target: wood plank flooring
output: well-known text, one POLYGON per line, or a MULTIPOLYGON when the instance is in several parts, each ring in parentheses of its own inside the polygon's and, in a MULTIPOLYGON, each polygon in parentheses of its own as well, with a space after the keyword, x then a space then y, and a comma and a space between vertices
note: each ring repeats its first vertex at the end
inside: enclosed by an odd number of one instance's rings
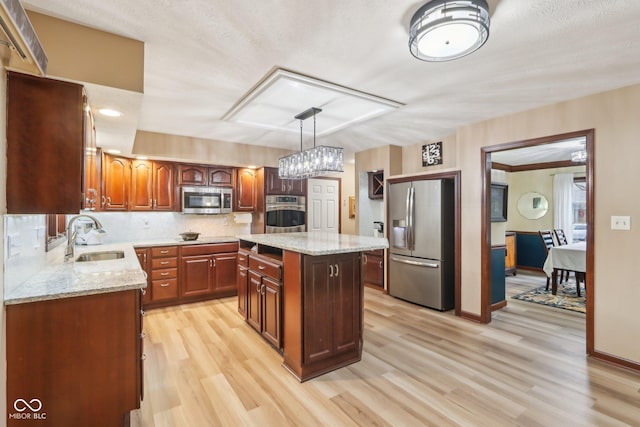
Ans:
POLYGON ((527 426, 640 426, 640 374, 585 358, 584 315, 567 311, 509 299, 507 307, 495 313, 491 325, 481 325, 455 317, 452 312, 441 313, 401 301, 370 288, 365 288, 365 325, 363 361, 301 384, 281 366, 282 359, 237 314, 235 297, 150 311, 144 319, 145 341, 145 399, 140 410, 132 412, 132 426, 527 426))

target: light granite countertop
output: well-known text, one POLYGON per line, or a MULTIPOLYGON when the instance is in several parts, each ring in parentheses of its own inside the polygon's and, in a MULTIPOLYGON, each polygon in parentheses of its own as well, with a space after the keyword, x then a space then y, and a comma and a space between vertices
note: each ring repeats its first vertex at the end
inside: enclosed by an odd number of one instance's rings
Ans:
POLYGON ((40 301, 95 294, 145 288, 147 284, 146 278, 141 268, 132 244, 108 244, 92 246, 76 246, 74 258, 85 252, 123 251, 125 256, 121 259, 80 262, 63 262, 64 249, 60 250, 59 262, 50 265, 23 283, 17 284, 6 284, 4 299, 5 305, 26 303, 40 301))
POLYGON ((231 236, 199 236, 197 240, 186 241, 180 238, 176 238, 154 239, 142 241, 137 241, 133 242, 133 246, 137 248, 140 247, 172 246, 177 245, 192 245, 207 244, 224 243, 237 242, 239 238, 231 236))
POLYGON ((225 243, 238 241, 238 237, 226 236, 205 237, 192 241, 185 241, 180 238, 169 238, 88 246, 76 245, 74 259, 83 253, 120 250, 124 251, 125 257, 121 259, 80 262, 63 262, 64 247, 59 247, 54 250, 59 253, 53 254, 54 262, 23 283, 15 284, 9 283, 5 284, 4 304, 8 305, 63 298, 143 288, 147 287, 147 282, 135 252, 135 247, 149 247, 225 243))
POLYGON ((389 248, 388 239, 383 238, 323 232, 299 232, 297 233, 255 234, 247 235, 238 235, 238 239, 267 246, 314 256, 354 252, 358 252, 389 248))

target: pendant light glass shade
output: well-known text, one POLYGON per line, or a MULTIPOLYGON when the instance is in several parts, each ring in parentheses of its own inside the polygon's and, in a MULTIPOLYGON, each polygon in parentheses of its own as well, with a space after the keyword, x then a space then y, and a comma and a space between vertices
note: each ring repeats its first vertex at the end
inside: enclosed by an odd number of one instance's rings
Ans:
POLYGON ((412 55, 420 60, 437 62, 452 60, 468 55, 481 47, 487 40, 489 36, 489 9, 485 0, 432 0, 421 7, 414 15, 411 20, 409 46, 412 55))
POLYGON ((314 107, 295 116, 295 118, 300 120, 301 136, 300 134, 301 151, 279 159, 278 169, 280 178, 297 179, 301 179, 329 174, 344 171, 343 148, 324 146, 315 146, 315 138, 316 134, 315 123, 315 115, 323 110, 314 107), (302 150, 302 121, 313 116, 314 120, 314 147, 306 150, 302 150))

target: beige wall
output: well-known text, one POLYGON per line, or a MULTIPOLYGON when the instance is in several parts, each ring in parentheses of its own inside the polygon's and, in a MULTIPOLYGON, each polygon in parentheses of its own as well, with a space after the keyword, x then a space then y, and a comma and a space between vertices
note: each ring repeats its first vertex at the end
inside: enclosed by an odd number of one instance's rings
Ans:
POLYGON ((637 160, 640 156, 640 121, 637 116, 640 109, 640 85, 629 87, 494 119, 460 128, 457 134, 457 146, 466 148, 458 153, 459 166, 462 171, 462 310, 472 313, 480 314, 481 241, 481 171, 480 152, 481 147, 587 129, 595 128, 595 166, 594 177, 595 205, 594 209, 595 221, 593 233, 595 241, 594 290, 595 350, 640 364, 640 311, 636 308, 640 297, 638 282, 640 271, 637 255, 640 239, 640 227, 634 227, 634 220, 640 219, 640 202, 637 196, 637 184, 640 180, 640 170, 637 166, 637 160), (610 215, 628 215, 632 217, 632 229, 628 231, 615 231, 610 229, 610 215))
POLYGON ((182 136, 142 131, 138 130, 136 134, 132 154, 149 156, 155 158, 163 158, 188 162, 198 162, 211 164, 235 166, 266 166, 277 167, 279 158, 292 153, 293 151, 246 144, 232 143, 182 136))
POLYGON ((356 193, 355 164, 349 163, 344 165, 344 173, 332 175, 341 178, 341 233, 346 234, 351 234, 353 235, 358 234, 356 230, 356 218, 349 218, 349 196, 355 197, 356 193))
POLYGON ((507 229, 515 231, 524 231, 537 232, 538 230, 553 229, 554 223, 553 175, 560 173, 574 173, 578 176, 584 176, 585 166, 577 166, 573 167, 548 169, 507 173, 509 186, 508 201, 507 229), (542 218, 536 219, 527 219, 520 214, 517 208, 517 203, 521 196, 529 192, 536 192, 545 196, 549 203, 549 210, 542 218))
POLYGON ((54 76, 142 93, 144 89, 144 43, 139 41, 94 29, 34 12, 28 11, 28 15, 48 57, 47 76, 54 76))
POLYGON ((396 173, 408 174, 433 173, 439 171, 450 170, 456 167, 457 163, 457 147, 456 134, 432 141, 428 141, 410 146, 402 147, 402 170, 396 173), (422 166, 422 145, 429 143, 437 142, 442 140, 442 153, 443 161, 442 165, 426 166, 422 166))

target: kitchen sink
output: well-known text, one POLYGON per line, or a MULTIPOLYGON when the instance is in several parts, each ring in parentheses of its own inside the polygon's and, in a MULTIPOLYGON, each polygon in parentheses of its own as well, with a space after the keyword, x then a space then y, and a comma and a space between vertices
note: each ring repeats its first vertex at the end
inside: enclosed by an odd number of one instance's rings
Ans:
POLYGON ((124 258, 124 251, 101 251, 99 252, 90 252, 79 255, 76 259, 77 262, 96 261, 107 260, 111 260, 124 258))

